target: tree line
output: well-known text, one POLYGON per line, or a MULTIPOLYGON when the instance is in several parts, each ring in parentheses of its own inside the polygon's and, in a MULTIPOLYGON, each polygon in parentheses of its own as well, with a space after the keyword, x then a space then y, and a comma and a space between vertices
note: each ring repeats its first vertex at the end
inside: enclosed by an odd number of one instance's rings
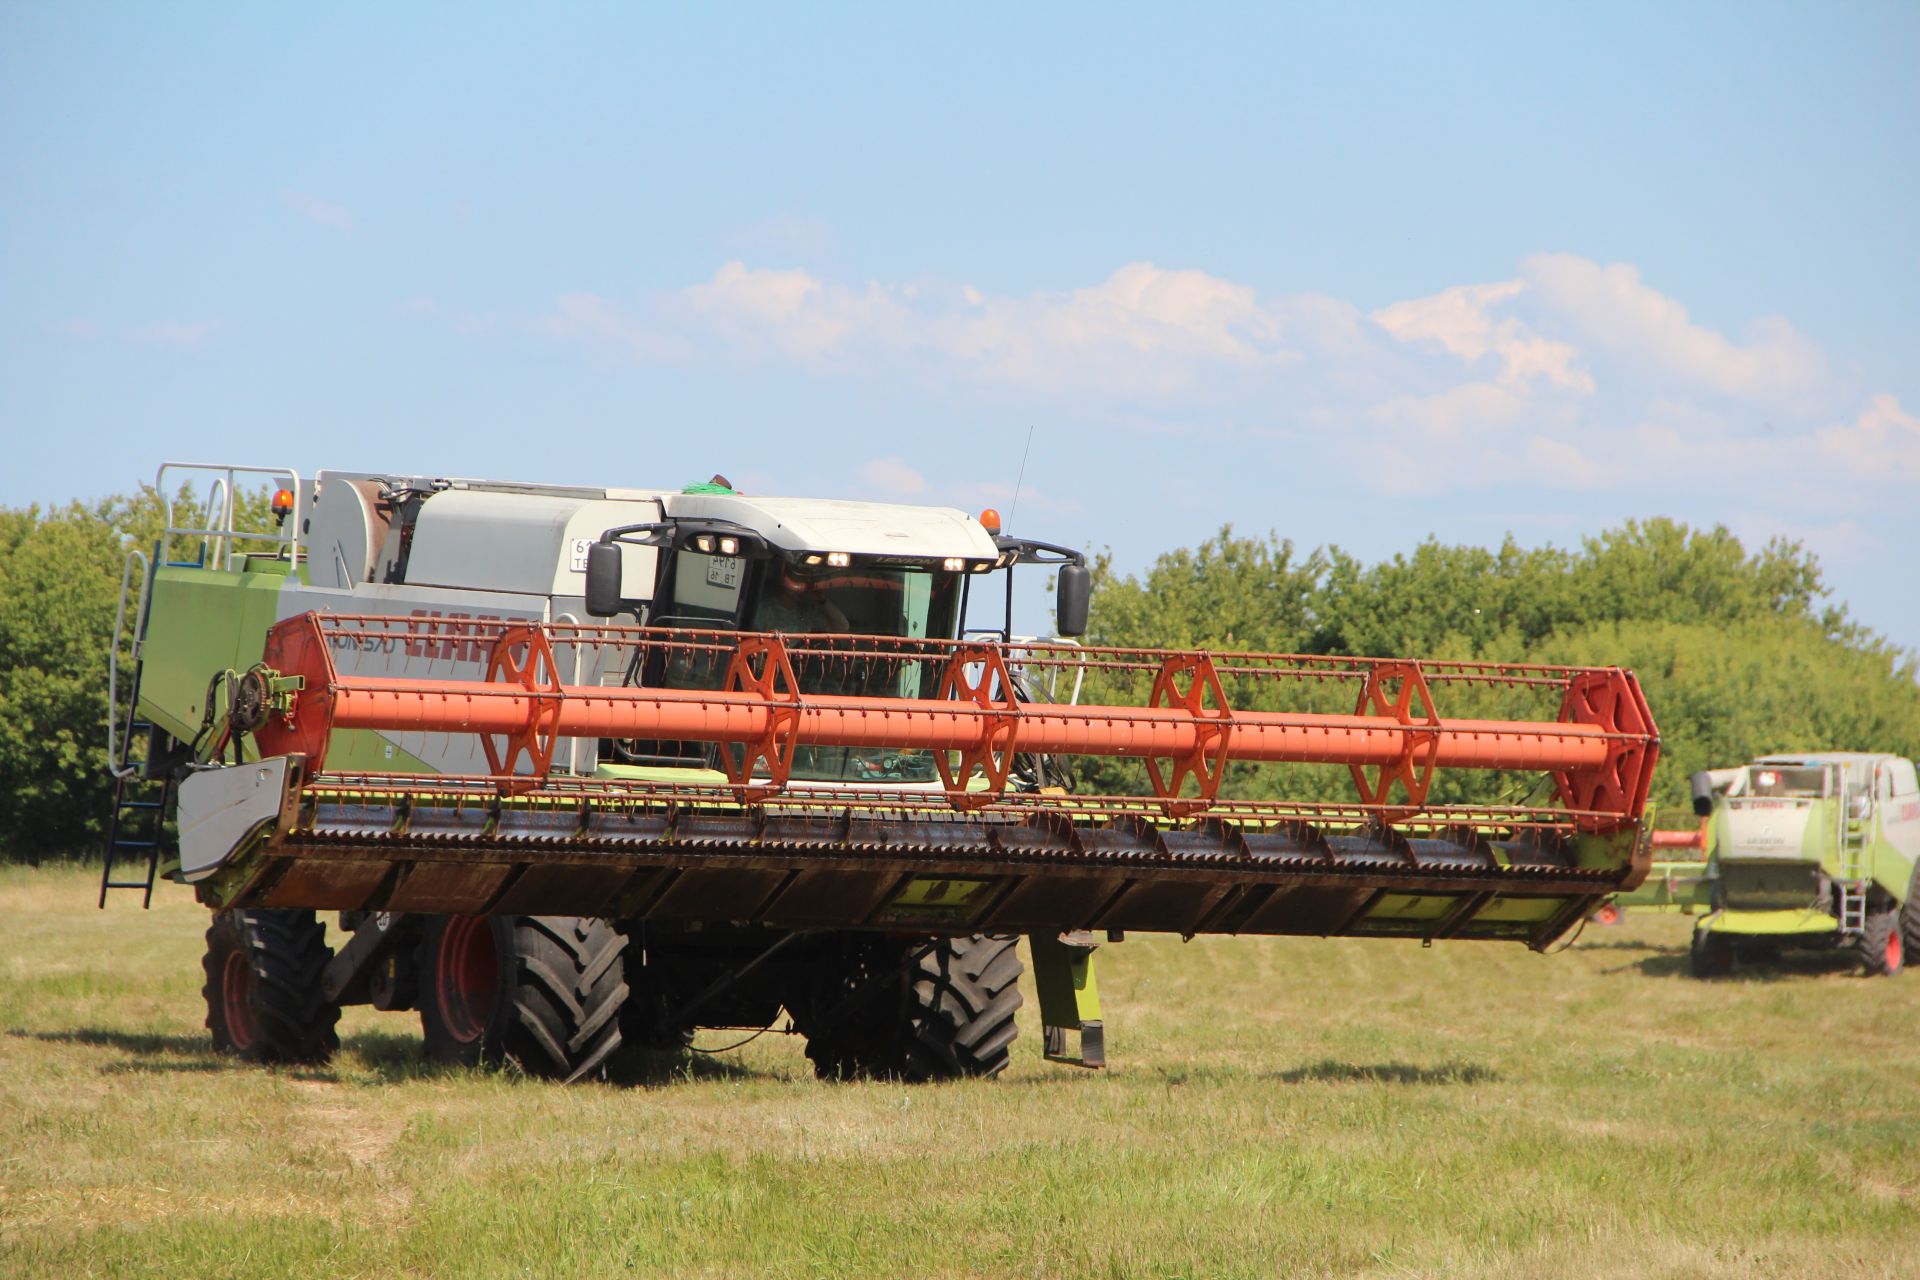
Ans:
MULTIPOLYGON (((1674 825, 1685 825, 1688 774, 1774 750, 1851 749, 1920 754, 1920 693, 1914 656, 1850 620, 1823 582, 1817 559, 1796 543, 1776 540, 1751 553, 1730 532, 1655 519, 1626 523, 1565 549, 1450 545, 1433 540, 1373 565, 1332 546, 1303 554, 1287 539, 1238 535, 1229 525, 1197 546, 1168 551, 1140 574, 1120 574, 1107 556, 1095 559, 1091 643, 1147 647, 1625 666, 1639 673, 1664 744, 1654 795, 1674 825)), ((102 839, 112 789, 104 767, 107 663, 127 551, 152 549, 166 523, 168 502, 149 487, 137 493, 59 507, 0 508, 0 857, 35 858, 94 852, 102 839)), ((1312 800, 1351 799, 1353 786, 1341 770, 1234 765, 1227 794, 1312 800)), ((1352 711, 1352 685, 1286 690, 1241 680, 1229 694, 1238 705, 1352 711)), ((1442 716, 1497 715, 1505 710, 1499 691, 1467 686, 1435 689, 1442 716)), ((1133 795, 1147 789, 1140 766, 1118 761, 1083 761, 1083 785, 1133 795)), ((1515 799, 1520 781, 1464 775, 1436 782, 1437 799, 1515 799)), ((1145 701, 1138 675, 1106 674, 1090 682, 1086 698, 1145 701)), ((202 505, 185 491, 172 496, 175 525, 205 524, 202 505)), ((265 528, 266 494, 243 494, 240 525, 265 528)))
MULTIPOLYGON (((170 517, 175 528, 206 528, 208 499, 184 488, 169 498, 147 485, 135 493, 60 506, 0 508, 0 860, 30 860, 100 852, 113 790, 106 766, 107 674, 122 580, 130 549, 152 557, 170 517)), ((268 529, 270 492, 242 490, 234 496, 236 528, 268 529)), ((175 539, 169 556, 190 559, 201 552, 198 539, 175 539)), ((136 574, 129 611, 139 593, 136 574)))

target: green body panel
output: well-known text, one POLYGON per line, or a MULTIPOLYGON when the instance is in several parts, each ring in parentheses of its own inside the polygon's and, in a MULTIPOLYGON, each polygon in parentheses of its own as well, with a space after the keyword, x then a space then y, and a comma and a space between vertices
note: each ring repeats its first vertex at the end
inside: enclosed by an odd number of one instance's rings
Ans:
POLYGON ((1709 865, 1705 860, 1654 861, 1647 879, 1636 890, 1615 895, 1613 902, 1619 908, 1666 911, 1688 914, 1711 908, 1712 886, 1709 865))
MULTIPOLYGON (((731 779, 721 770, 702 768, 678 768, 666 766, 641 766, 602 762, 596 768, 593 776, 608 779, 660 782, 692 786, 715 787, 728 785, 731 779)), ((968 779, 967 791, 985 791, 988 787, 987 780, 977 774, 968 779)))
POLYGON ((730 780, 721 770, 627 765, 602 761, 596 766, 594 777, 630 781, 662 782, 705 787, 726 786, 730 780))
POLYGON ((1057 935, 1038 934, 1029 936, 1029 951, 1044 1025, 1078 1031, 1087 1023, 1102 1021, 1094 963, 1095 946, 1064 942, 1057 935))
POLYGON ((283 564, 266 570, 238 572, 162 565, 152 579, 140 677, 140 714, 179 740, 191 742, 200 730, 210 679, 223 670, 244 671, 261 660, 267 630, 278 618, 279 594, 290 579, 283 564))
MULTIPOLYGON (((153 574, 141 660, 139 714, 181 742, 192 742, 199 733, 210 683, 223 670, 243 672, 262 660, 267 630, 281 618, 281 593, 288 585, 301 583, 305 574, 289 575, 285 561, 249 556, 246 567, 235 571, 164 565, 153 574)), ((335 770, 361 772, 429 772, 431 767, 374 732, 353 729, 332 735, 327 762, 335 770)))
POLYGON ((1723 910, 1703 917, 1696 925, 1698 931, 1741 936, 1770 936, 1828 934, 1837 932, 1840 927, 1839 920, 1824 910, 1809 908, 1800 910, 1753 911, 1723 910))

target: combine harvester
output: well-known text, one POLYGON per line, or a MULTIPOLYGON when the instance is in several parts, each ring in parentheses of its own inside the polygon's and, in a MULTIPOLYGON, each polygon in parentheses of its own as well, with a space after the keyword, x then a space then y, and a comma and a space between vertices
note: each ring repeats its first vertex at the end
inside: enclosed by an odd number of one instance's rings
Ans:
POLYGON ((1901 972, 1909 952, 1920 948, 1920 784, 1912 761, 1892 754, 1818 752, 1762 756, 1744 767, 1702 772, 1691 780, 1696 814, 1703 818, 1700 861, 1658 863, 1642 886, 1618 899, 1623 907, 1658 907, 1703 913, 1696 924, 1690 956, 1693 975, 1713 978, 1730 972, 1737 959, 1762 959, 1786 949, 1820 949, 1850 952, 1871 976, 1901 972))
POLYGON ((1050 1059, 1104 1062, 1093 947, 1132 931, 1513 940, 1541 950, 1647 871, 1650 853, 1642 818, 1659 739, 1634 677, 1623 670, 1101 648, 968 629, 994 587, 1011 615, 1016 566, 1052 566, 1062 635, 1084 631, 1090 575, 1077 551, 1001 534, 993 513, 740 495, 719 481, 680 491, 585 488, 169 464, 156 487, 213 472, 208 528, 172 528, 153 559, 130 556, 125 607, 132 671, 112 673, 116 807, 103 886, 151 890, 163 866, 215 911, 205 958, 208 1023, 218 1048, 263 1062, 324 1060, 342 1004, 420 1010, 429 1055, 456 1064, 514 1058, 532 1072, 569 1079, 597 1073, 622 1042, 680 1048, 698 1027, 771 1027, 784 1009, 822 1076, 990 1077, 1009 1061, 1026 933, 1050 1059), (1352 778, 1355 802, 1227 799, 1222 780, 1314 764, 1352 778), (1072 784, 1076 756, 1140 761, 1140 795, 1083 795, 1072 784), (236 485, 277 482, 275 534, 235 530, 236 485), (1495 770, 1502 802, 1470 803, 1466 770, 1495 770), (178 866, 161 854, 161 822, 177 808, 178 866), (335 950, 314 912, 341 912, 335 950))

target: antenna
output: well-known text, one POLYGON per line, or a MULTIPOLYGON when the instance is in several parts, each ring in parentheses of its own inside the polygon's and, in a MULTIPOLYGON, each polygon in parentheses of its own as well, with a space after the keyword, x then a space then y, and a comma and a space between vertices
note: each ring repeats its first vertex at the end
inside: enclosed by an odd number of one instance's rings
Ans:
POLYGON ((1017 512, 1018 503, 1024 480, 1024 472, 1030 452, 1034 431, 1034 427, 1030 425, 1015 487, 1005 527, 1010 531, 1017 512))

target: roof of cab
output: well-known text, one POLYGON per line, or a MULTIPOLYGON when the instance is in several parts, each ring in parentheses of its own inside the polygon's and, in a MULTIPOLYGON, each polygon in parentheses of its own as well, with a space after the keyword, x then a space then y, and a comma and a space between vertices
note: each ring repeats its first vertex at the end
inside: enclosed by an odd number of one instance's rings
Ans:
POLYGON ((997 546, 976 519, 957 509, 828 499, 744 496, 736 494, 675 494, 663 499, 668 516, 728 520, 756 532, 782 551, 839 551, 851 554, 924 558, 961 557, 990 560, 999 554, 997 546))

